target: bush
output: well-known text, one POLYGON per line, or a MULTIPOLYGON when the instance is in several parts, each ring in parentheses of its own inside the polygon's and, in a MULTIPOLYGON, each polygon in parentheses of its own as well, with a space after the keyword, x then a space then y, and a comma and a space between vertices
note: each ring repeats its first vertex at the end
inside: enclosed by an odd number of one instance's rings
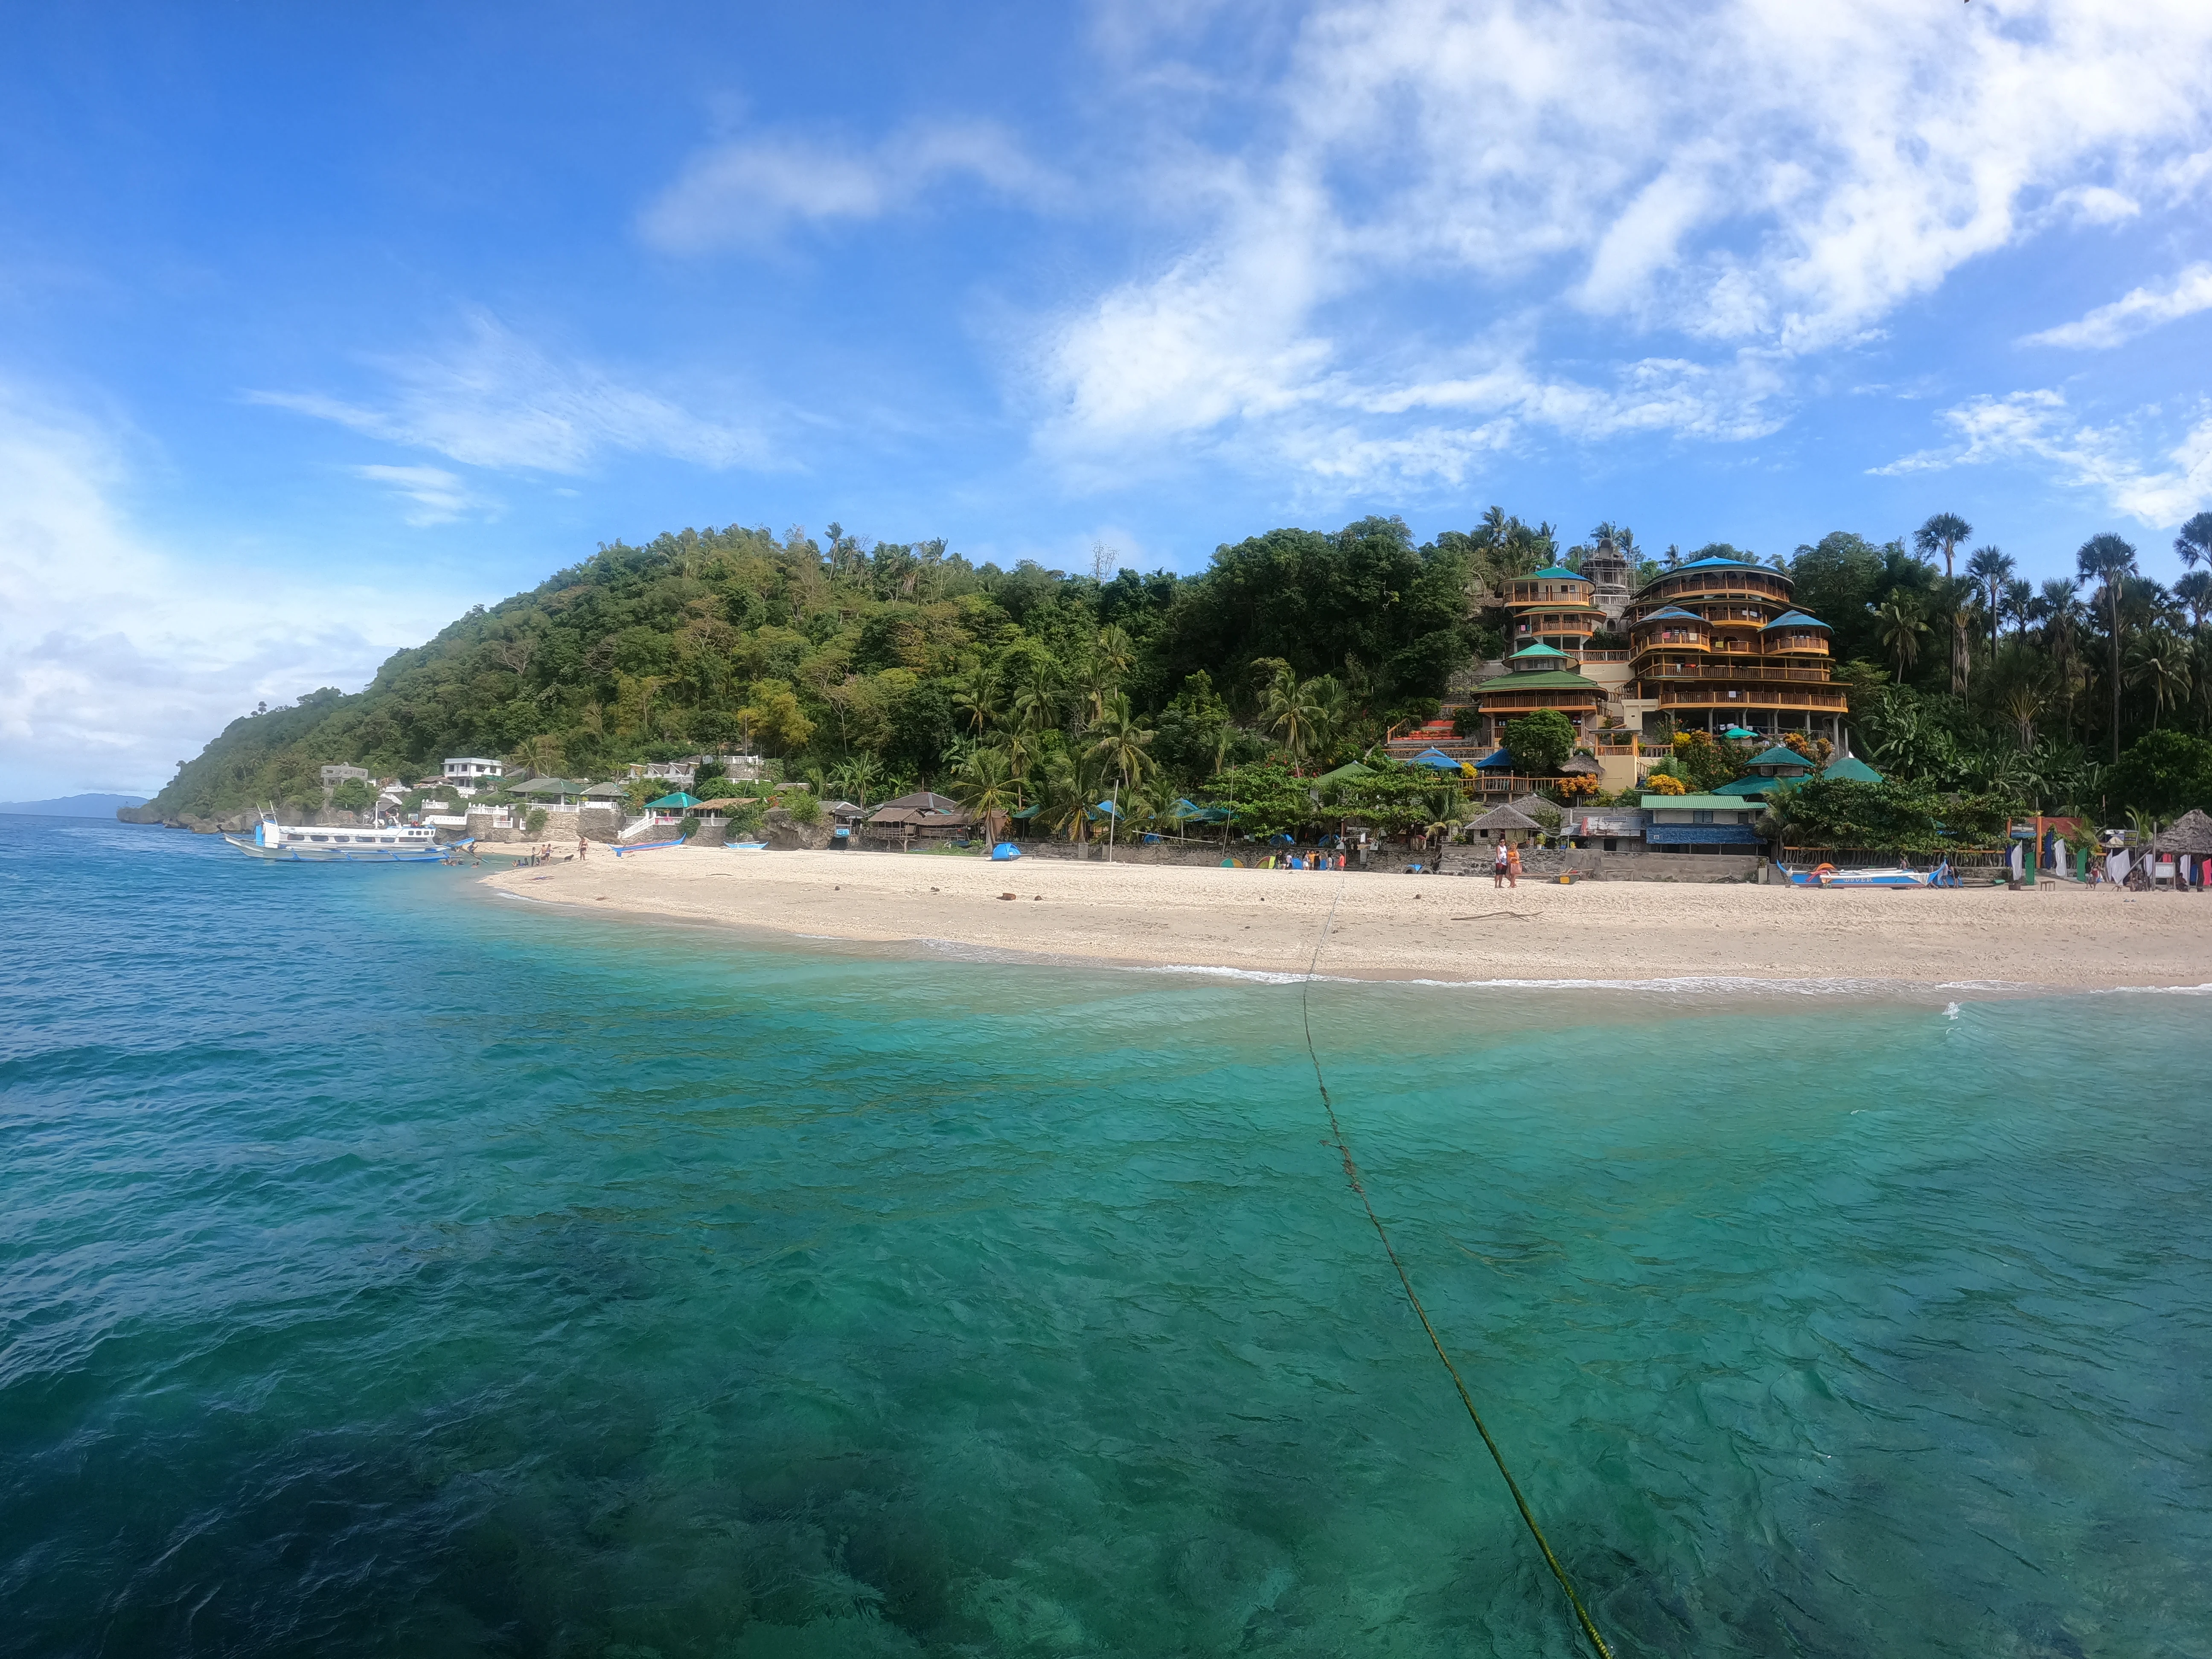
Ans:
POLYGON ((333 790, 331 804, 337 809, 356 812, 368 811, 374 804, 375 798, 368 785, 362 780, 350 778, 341 781, 333 790))
POLYGON ((823 810, 821 802, 810 793, 793 792, 778 800, 795 823, 810 826, 817 824, 823 820, 823 810))
POLYGON ((1644 780, 1644 793, 1670 796, 1680 796, 1688 793, 1686 786, 1681 779, 1668 772, 1654 768, 1644 780))
POLYGON ((1707 793, 1745 774, 1744 757, 1735 744, 1717 741, 1703 732, 1677 732, 1672 739, 1676 773, 1689 785, 1691 793, 1707 793))
POLYGON ((2015 802, 1997 795, 1941 795, 1923 787, 1891 782, 1875 784, 1814 777, 1777 795, 1771 810, 1789 842, 1797 846, 1911 852, 1937 852, 1957 847, 1995 847, 2004 843, 2015 802))
POLYGON ((548 822, 548 812, 544 807, 532 807, 527 814, 525 822, 527 833, 533 836, 542 835, 548 822))

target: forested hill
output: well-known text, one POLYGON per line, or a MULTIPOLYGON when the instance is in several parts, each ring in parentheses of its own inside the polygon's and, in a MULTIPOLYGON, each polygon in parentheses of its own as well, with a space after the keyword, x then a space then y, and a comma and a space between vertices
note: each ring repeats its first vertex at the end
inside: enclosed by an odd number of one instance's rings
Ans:
POLYGON ((494 607, 472 609, 424 646, 395 653, 359 695, 325 690, 234 721, 152 803, 163 814, 213 814, 268 802, 319 803, 319 766, 342 762, 412 779, 454 754, 506 757, 544 772, 605 776, 626 762, 749 744, 782 758, 788 769, 871 789, 936 779, 961 757, 987 748, 1016 775, 1057 775, 1079 792, 1103 732, 1139 738, 1156 787, 1184 787, 1271 747, 1250 727, 1267 725, 1311 756, 1371 744, 1392 720, 1427 712, 1479 642, 1466 598, 1483 559, 1464 535, 1417 547, 1401 520, 1370 518, 1333 534, 1282 529, 1220 550, 1196 578, 1123 571, 1102 582, 1037 568, 976 566, 937 543, 868 545, 832 530, 827 547, 805 535, 735 528, 664 535, 641 548, 617 544, 494 607))

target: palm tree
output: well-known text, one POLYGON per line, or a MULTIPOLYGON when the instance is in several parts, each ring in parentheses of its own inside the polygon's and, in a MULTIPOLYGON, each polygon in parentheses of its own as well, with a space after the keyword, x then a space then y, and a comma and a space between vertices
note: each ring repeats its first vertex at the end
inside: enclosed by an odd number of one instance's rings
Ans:
POLYGON ((2185 567, 2192 567, 2201 561, 2212 568, 2212 511, 2202 511, 2194 515, 2182 526, 2175 541, 2174 547, 2185 567))
POLYGON ((1972 536, 1972 527, 1956 514, 1943 512, 1932 515, 1915 534, 1915 547, 1923 556, 1940 550, 1943 556, 1947 578, 1954 574, 1954 556, 1957 545, 1972 536))
POLYGON ((1288 661, 1276 657, 1255 660, 1254 669, 1261 695, 1260 717, 1263 728, 1279 739, 1297 769, 1313 748, 1325 713, 1317 681, 1299 682, 1288 661))
POLYGON ((953 706, 964 716, 974 735, 980 737, 986 729, 999 723, 1002 714, 997 684, 988 669, 981 664, 972 664, 954 681, 953 706))
POLYGON ((2027 629, 2036 615, 2036 597, 2033 584, 2024 579, 2014 579, 2004 585, 2002 605, 2004 616, 2014 621, 2016 628, 2016 645, 2024 646, 2027 629))
POLYGON ((1984 585, 1988 597, 1988 619, 1993 660, 2000 618, 2000 586, 2014 574, 2014 562, 1995 545, 1985 545, 1971 555, 1967 567, 1967 576, 1984 585))
POLYGON ((2145 685, 2151 690, 2154 710, 2152 730, 2157 730, 2159 719, 2167 707, 2187 699, 2191 680, 2191 653, 2188 643, 2166 629, 2154 629, 2140 638, 2130 654, 2130 682, 2145 685))
POLYGON ((2109 606, 2111 645, 2111 748, 2112 763, 2118 763, 2121 681, 2121 595, 2127 579, 2135 573, 2136 551, 2131 544, 2112 532, 2102 532, 2088 539, 2077 552, 2077 568, 2082 578, 2101 581, 2109 606))
POLYGON ((1893 664, 1896 679, 1901 683, 1907 670, 1917 660, 1920 636, 1928 631, 1917 606, 1908 597, 1894 593, 1874 612, 1877 632, 1893 664))
POLYGON ((1954 695, 1962 696, 1966 693, 1971 667, 1969 641, 1974 605, 1978 599, 1978 586, 1971 580, 1947 578, 1937 599, 1942 611, 1950 617, 1952 637, 1951 660, 1951 690, 1954 695))
POLYGON ((1115 693, 1091 726, 1091 743, 1088 757, 1103 770, 1117 775, 1122 793, 1141 780, 1152 762, 1147 750, 1156 733, 1139 726, 1126 694, 1115 693))
POLYGON ((2194 629, 2203 629, 2208 614, 2212 614, 2212 571, 2192 570, 2178 580, 2172 591, 2174 599, 2188 610, 2194 629))
POLYGON ((1019 782, 1014 775, 1008 752, 1000 745, 980 745, 971 749, 954 769, 951 781, 953 795, 969 811, 983 818, 987 841, 999 841, 1004 815, 1021 806, 1019 782))

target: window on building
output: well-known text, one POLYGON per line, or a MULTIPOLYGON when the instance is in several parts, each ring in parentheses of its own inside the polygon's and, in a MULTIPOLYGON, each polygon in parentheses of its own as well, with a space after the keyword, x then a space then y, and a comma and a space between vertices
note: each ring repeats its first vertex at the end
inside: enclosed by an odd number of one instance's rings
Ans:
POLYGON ((1709 824, 1714 823, 1714 812, 1710 810, 1692 810, 1691 822, 1694 824, 1709 824))

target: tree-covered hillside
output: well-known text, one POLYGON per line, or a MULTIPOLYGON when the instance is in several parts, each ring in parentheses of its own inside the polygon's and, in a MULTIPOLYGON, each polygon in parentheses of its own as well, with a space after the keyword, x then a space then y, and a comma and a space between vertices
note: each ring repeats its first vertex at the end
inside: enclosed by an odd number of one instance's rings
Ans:
POLYGON ((166 813, 211 814, 268 802, 320 803, 319 765, 341 761, 412 779, 451 755, 493 754, 548 772, 605 775, 626 761, 751 745, 857 794, 997 768, 1040 793, 1054 779, 1082 794, 1095 778, 1188 789, 1228 763, 1286 746, 1300 760, 1365 748, 1393 721, 1427 712, 1478 642, 1466 596, 1479 571, 1464 547, 1417 547, 1401 520, 1376 519, 1329 534, 1285 529, 1218 550, 1209 571, 1194 579, 1122 571, 1103 582, 1023 565, 977 567, 938 544, 865 545, 832 528, 827 542, 738 528, 664 535, 642 549, 614 544, 526 593, 464 616, 422 647, 396 653, 357 696, 326 690, 236 720, 166 787, 154 805, 166 813))
MULTIPOLYGON (((319 804, 319 766, 342 761, 413 779, 450 755, 487 753, 547 773, 607 776, 624 763, 720 747, 757 748, 838 793, 870 799, 926 782, 988 811, 1036 805, 1065 825, 1111 787, 1158 810, 1183 793, 1202 798, 1232 768, 1253 787, 1255 765, 1310 772, 1368 752, 1393 723, 1431 712, 1455 668, 1500 646, 1498 584, 1545 563, 1620 555, 1643 580, 1698 555, 1758 557, 1723 543, 1647 557, 1626 528, 1602 523, 1576 547, 1494 507, 1474 529, 1418 546, 1400 519, 1367 518, 1332 534, 1285 528, 1220 548, 1200 576, 1122 572, 1103 581, 1037 568, 975 566, 939 543, 866 545, 831 526, 827 541, 739 528, 663 535, 644 549, 617 545, 390 659, 362 694, 325 690, 234 722, 153 804, 161 815, 210 814, 267 803, 319 804)), ((2133 546, 2105 534, 2078 550, 2075 577, 2030 584, 1954 514, 1936 514, 1913 538, 1880 544, 1840 532, 1765 561, 1795 578, 1796 603, 1832 626, 1837 676, 1850 686, 1856 745, 1895 780, 1915 788, 2100 817, 2212 805, 2212 514, 2192 519, 2174 545, 2189 570, 2170 590, 2141 574, 2133 546)))

